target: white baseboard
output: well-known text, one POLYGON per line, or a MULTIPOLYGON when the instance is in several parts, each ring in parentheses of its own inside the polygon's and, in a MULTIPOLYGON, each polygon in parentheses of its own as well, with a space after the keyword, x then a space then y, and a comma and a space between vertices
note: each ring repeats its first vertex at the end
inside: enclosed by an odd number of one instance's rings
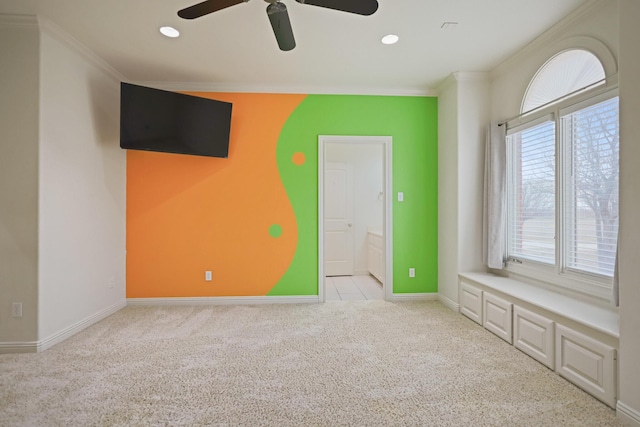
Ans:
POLYGON ((459 312, 460 307, 459 303, 458 303, 442 294, 438 294, 438 300, 445 306, 456 312, 459 312))
POLYGON ((640 427, 640 411, 637 410, 629 406, 618 400, 616 407, 616 415, 618 419, 626 425, 636 427, 640 427))
POLYGON ((79 332, 113 314, 126 306, 126 301, 121 301, 81 320, 42 340, 36 341, 12 342, 0 342, 0 354, 13 353, 33 353, 43 351, 65 340, 79 332))
POLYGON ((436 293, 394 293, 392 296, 392 301, 395 302, 414 301, 437 300, 439 295, 436 293))
POLYGON ((38 341, 18 341, 16 342, 0 342, 0 354, 19 353, 36 353, 38 350, 38 341))
POLYGON ((96 323, 113 314, 126 306, 126 301, 120 301, 68 327, 42 340, 38 341, 38 352, 43 351, 65 340, 79 332, 96 323))
POLYGON ((312 303, 318 303, 319 299, 316 294, 311 296, 251 296, 229 297, 185 297, 163 298, 127 298, 127 306, 170 306, 199 305, 245 305, 268 304, 312 303))

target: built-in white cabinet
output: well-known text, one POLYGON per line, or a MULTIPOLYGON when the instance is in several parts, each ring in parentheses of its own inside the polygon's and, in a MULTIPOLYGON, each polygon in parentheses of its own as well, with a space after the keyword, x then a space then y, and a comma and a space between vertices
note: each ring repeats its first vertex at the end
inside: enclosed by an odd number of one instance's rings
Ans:
POLYGON ((459 287, 460 313, 479 324, 571 382, 611 407, 616 408, 617 354, 618 337, 615 316, 601 307, 568 299, 555 293, 510 279, 489 277, 486 284, 482 280, 488 275, 468 273, 460 276, 459 287), (479 280, 471 280, 467 276, 478 277, 479 280))
POLYGON ((562 325, 556 325, 556 369, 557 373, 615 409, 616 404, 615 373, 616 349, 590 337, 575 331, 562 325))
POLYGON ((548 318, 532 312, 516 305, 513 310, 514 340, 514 346, 551 369, 554 369, 555 363, 554 340, 554 322, 548 318))
POLYGON ((482 290, 465 282, 460 282, 460 289, 459 299, 460 303, 460 313, 464 315, 482 326, 483 319, 482 316, 482 290))
POLYGON ((483 313, 483 325, 485 328, 504 340, 511 344, 512 342, 512 304, 505 300, 495 296, 487 292, 483 292, 483 305, 482 309, 483 313))
POLYGON ((369 231, 368 234, 368 269, 369 273, 382 283, 384 282, 385 269, 384 252, 383 239, 381 234, 369 231))

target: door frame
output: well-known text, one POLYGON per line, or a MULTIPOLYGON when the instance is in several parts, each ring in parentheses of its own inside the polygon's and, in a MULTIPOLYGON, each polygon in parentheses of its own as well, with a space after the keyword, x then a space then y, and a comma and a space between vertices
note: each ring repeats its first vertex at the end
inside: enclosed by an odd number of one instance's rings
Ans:
POLYGON ((384 300, 393 300, 393 284, 392 217, 392 204, 393 200, 392 193, 392 136, 354 136, 318 135, 318 142, 318 294, 319 302, 325 302, 326 292, 325 294, 324 243, 324 170, 326 159, 326 148, 328 144, 342 143, 351 144, 381 144, 383 149, 383 192, 384 196, 383 221, 383 239, 385 258, 385 279, 383 285, 383 294, 384 300))

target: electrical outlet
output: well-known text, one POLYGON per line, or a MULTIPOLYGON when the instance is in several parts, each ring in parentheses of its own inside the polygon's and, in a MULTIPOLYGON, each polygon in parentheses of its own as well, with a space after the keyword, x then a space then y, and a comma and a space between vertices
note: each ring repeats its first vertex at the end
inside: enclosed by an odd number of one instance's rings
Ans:
POLYGON ((212 279, 212 271, 205 271, 205 281, 211 281, 212 279))
POLYGON ((409 268, 409 277, 411 278, 415 278, 415 268, 409 268))
POLYGON ((13 303, 12 304, 12 317, 21 318, 22 316, 22 303, 20 302, 15 302, 13 303))
POLYGON ((404 201, 404 193, 402 192, 398 192, 398 201, 400 202, 404 201))
POLYGON ((109 289, 113 289, 115 284, 115 279, 114 277, 110 277, 108 281, 108 287, 109 289))

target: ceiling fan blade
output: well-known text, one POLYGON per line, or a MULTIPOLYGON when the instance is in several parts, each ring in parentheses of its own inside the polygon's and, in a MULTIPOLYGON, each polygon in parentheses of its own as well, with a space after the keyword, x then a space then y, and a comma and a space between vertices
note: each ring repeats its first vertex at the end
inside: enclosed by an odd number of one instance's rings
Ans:
POLYGON ((278 1, 268 5, 267 12, 272 27, 279 47, 282 51, 287 51, 292 50, 296 46, 294 37, 286 6, 286 5, 278 1))
POLYGON ((179 11, 178 14, 181 18, 188 19, 194 19, 240 3, 248 1, 249 0, 207 0, 186 8, 179 11))
POLYGON ((346 12, 368 16, 376 12, 378 8, 378 4, 377 0, 295 0, 302 4, 306 4, 346 12))

